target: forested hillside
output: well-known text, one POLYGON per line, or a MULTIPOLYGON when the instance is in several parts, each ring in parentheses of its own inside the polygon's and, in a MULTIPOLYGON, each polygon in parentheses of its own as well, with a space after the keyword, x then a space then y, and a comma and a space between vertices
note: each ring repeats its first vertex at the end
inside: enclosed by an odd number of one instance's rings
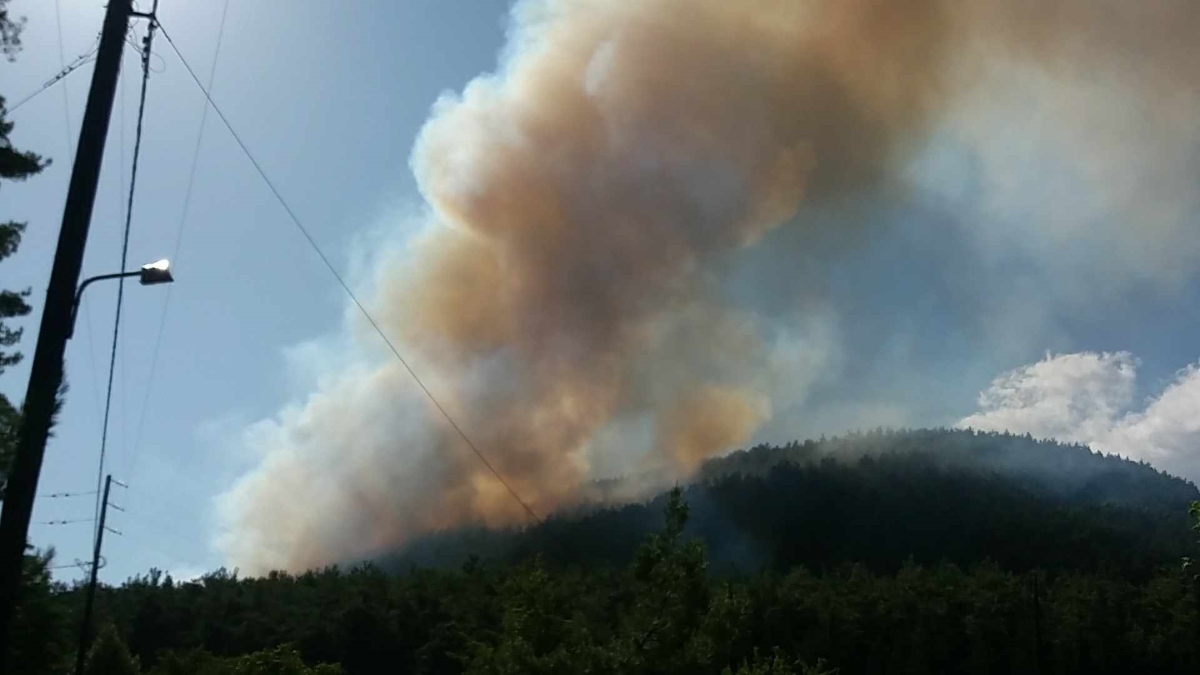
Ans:
POLYGON ((898 431, 878 430, 819 441, 794 442, 782 447, 761 446, 711 461, 704 468, 702 476, 710 478, 735 473, 756 474, 784 462, 804 464, 831 457, 845 463, 863 457, 919 455, 943 466, 996 472, 1058 496, 1080 502, 1175 508, 1179 502, 1195 499, 1198 493, 1191 483, 1154 469, 1149 464, 1094 452, 1082 445, 1036 440, 1031 437, 969 430, 928 429, 898 431))
MULTIPOLYGON (((523 532, 445 532, 377 564, 248 579, 222 570, 185 584, 155 571, 116 587, 101 587, 97 600, 99 625, 110 628, 95 646, 92 672, 151 673, 591 673, 1192 673, 1200 671, 1200 584, 1183 562, 1196 551, 1187 509, 1196 487, 1140 464, 1028 438, 943 431, 868 434, 736 453, 705 466, 698 482, 643 503, 562 514, 523 532)), ((81 600, 80 590, 50 586, 42 573, 27 598, 21 672, 46 672, 67 663, 81 600)))
MULTIPOLYGON (((861 563, 881 573, 895 571, 904 561, 969 563, 990 559, 1011 570, 1048 569, 1096 570, 1107 567, 1139 578, 1187 553, 1192 541, 1186 514, 1189 503, 1200 498, 1196 486, 1140 463, 1094 453, 1084 447, 1033 440, 1029 437, 944 430, 858 433, 839 438, 739 451, 707 464, 685 494, 694 514, 687 533, 705 541, 715 569, 722 572, 782 571, 801 564, 817 570, 845 563, 861 563)), ((611 566, 626 565, 642 539, 658 526, 664 496, 647 503, 585 509, 552 518, 543 526, 519 532, 496 532, 483 529, 442 533, 419 542, 382 563, 387 567, 458 565, 470 555, 513 561, 537 552, 554 561, 611 566)), ((598 490, 616 492, 620 487, 609 482, 598 490)))

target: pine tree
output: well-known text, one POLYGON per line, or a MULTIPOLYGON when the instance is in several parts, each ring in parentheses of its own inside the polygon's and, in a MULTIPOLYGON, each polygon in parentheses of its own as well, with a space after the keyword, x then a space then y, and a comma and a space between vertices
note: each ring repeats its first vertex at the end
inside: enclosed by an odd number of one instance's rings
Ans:
POLYGON ((57 599, 55 585, 51 578, 50 569, 54 554, 53 549, 42 552, 31 552, 26 554, 22 573, 22 591, 14 611, 12 638, 9 644, 7 663, 13 674, 57 672, 70 657, 68 617, 63 605, 57 599))
POLYGON ((0 50, 10 62, 15 60, 15 55, 21 48, 20 34, 24 24, 24 18, 11 18, 7 9, 8 0, 0 0, 0 50))
POLYGON ((131 655, 128 649, 117 633, 114 627, 108 626, 99 635, 89 651, 84 671, 86 675, 139 675, 141 671, 139 660, 131 655))
MULTIPOLYGON (((9 367, 20 362, 24 355, 13 349, 22 337, 23 327, 13 328, 9 321, 30 314, 31 308, 27 301, 31 289, 27 287, 19 290, 0 289, 0 375, 9 367)), ((6 181, 22 180, 39 173, 49 165, 49 161, 34 153, 14 148, 9 137, 14 125, 6 116, 5 99, 0 95, 0 186, 6 181)), ((2 487, 15 450, 15 437, 19 422, 19 410, 4 395, 0 394, 0 487, 2 487)), ((24 20, 11 18, 7 6, 8 0, 0 0, 0 50, 11 62, 20 48, 20 34, 24 20)), ((17 252, 26 226, 24 222, 9 221, 0 223, 0 262, 17 252)))

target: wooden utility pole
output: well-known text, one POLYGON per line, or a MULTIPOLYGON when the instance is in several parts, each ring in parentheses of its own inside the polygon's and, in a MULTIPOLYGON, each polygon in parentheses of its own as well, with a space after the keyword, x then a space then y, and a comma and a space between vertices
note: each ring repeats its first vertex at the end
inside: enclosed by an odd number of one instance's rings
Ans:
MULTIPOLYGON (((109 500, 111 487, 114 482, 123 487, 126 486, 108 475, 105 480, 103 491, 103 499, 96 533, 93 557, 91 565, 89 582, 85 592, 85 600, 80 637, 77 654, 76 675, 83 675, 87 651, 90 641, 90 632, 98 572, 100 565, 103 539, 106 528, 106 515, 110 504, 109 500)), ((120 534, 115 530, 110 530, 115 534, 120 534)))
POLYGON ((63 379, 63 357, 93 209, 129 20, 132 13, 131 0, 108 0, 95 66, 83 118, 56 251, 46 295, 26 394, 24 399, 17 451, 8 477, 0 522, 0 673, 6 672, 13 615, 20 591, 28 531, 47 440, 53 417, 58 407, 58 395, 63 379))

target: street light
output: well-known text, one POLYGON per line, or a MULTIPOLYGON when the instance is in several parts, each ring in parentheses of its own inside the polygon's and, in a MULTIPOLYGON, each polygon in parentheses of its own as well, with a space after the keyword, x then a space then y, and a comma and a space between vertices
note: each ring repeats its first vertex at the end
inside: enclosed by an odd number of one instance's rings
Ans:
POLYGON ((170 270, 170 263, 166 258, 158 261, 144 265, 138 270, 115 273, 91 277, 83 281, 79 286, 75 296, 67 338, 70 339, 73 335, 76 317, 84 290, 92 283, 97 281, 138 276, 141 285, 153 285, 174 282, 173 276, 170 270))

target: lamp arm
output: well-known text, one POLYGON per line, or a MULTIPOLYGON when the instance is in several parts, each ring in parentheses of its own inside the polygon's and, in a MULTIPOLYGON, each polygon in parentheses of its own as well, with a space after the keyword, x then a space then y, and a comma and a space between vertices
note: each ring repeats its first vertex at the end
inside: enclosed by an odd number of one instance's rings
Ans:
POLYGON ((94 276, 85 280, 79 285, 74 301, 67 338, 69 339, 73 336, 75 323, 83 292, 88 286, 94 282, 104 280, 137 276, 141 273, 138 271, 130 271, 94 276))

